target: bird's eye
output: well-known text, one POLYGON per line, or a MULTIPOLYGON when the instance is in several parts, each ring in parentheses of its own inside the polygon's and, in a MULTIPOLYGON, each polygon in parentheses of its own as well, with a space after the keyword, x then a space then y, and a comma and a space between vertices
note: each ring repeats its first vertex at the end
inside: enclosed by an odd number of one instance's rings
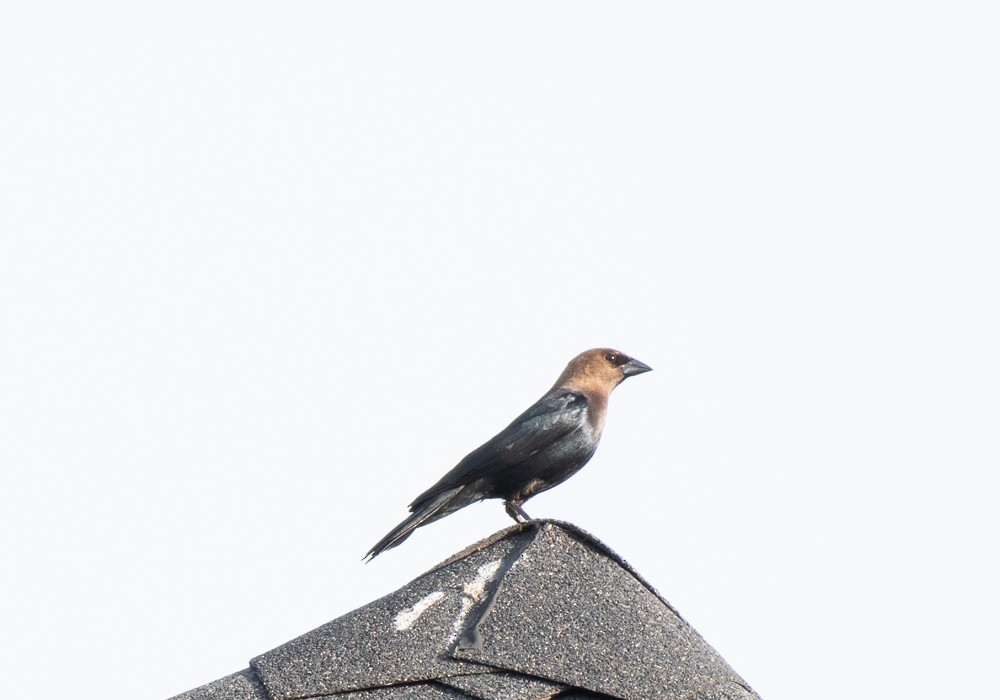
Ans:
POLYGON ((604 358, 609 362, 613 364, 617 364, 619 357, 616 353, 607 353, 604 358))

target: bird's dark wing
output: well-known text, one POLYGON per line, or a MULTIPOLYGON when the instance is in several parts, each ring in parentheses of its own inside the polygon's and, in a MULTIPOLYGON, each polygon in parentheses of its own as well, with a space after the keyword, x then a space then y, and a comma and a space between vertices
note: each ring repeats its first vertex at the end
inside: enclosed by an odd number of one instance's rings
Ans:
POLYGON ((413 501, 411 510, 440 492, 462 485, 468 484, 484 477, 494 475, 507 467, 521 463, 536 453, 584 426, 586 421, 588 401, 585 395, 578 392, 555 389, 549 392, 517 418, 501 432, 468 455, 437 483, 413 501))

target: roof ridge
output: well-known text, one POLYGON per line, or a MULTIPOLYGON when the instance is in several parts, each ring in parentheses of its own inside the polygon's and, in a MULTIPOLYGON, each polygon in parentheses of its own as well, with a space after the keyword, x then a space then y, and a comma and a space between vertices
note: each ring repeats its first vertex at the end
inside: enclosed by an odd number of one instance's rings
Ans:
POLYGON ((247 670, 180 696, 174 700, 300 700, 323 697, 439 698, 458 691, 476 697, 550 697, 557 690, 568 698, 605 697, 632 700, 677 700, 684 698, 760 700, 727 663, 644 578, 603 542, 576 525, 556 520, 532 520, 502 530, 467 548, 397 590, 253 658, 247 670))
POLYGON ((490 580, 488 589, 482 597, 464 630, 456 641, 455 651, 463 651, 474 649, 481 650, 483 643, 481 628, 493 609, 504 583, 506 576, 528 548, 535 542, 542 531, 541 527, 536 527, 531 535, 516 545, 506 556, 496 575, 490 580))
MULTIPOLYGON (((503 578, 514 562, 542 531, 557 528, 565 532, 575 540, 609 559, 621 567, 649 591, 680 619, 684 619, 676 608, 625 559, 601 540, 579 526, 569 522, 556 519, 541 518, 518 523, 496 532, 453 555, 421 574, 418 578, 425 576, 478 552, 506 538, 518 535, 529 530, 535 530, 535 534, 526 542, 507 555, 511 562, 506 564, 502 572, 495 578, 496 584, 490 598, 494 598, 503 578)), ((485 617, 489 612, 488 608, 483 611, 485 617)))

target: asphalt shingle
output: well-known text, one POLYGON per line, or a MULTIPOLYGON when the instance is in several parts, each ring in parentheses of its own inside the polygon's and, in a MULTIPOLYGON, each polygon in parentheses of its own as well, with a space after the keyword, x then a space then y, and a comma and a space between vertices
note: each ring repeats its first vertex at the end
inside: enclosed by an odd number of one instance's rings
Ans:
POLYGON ((286 700, 453 676, 489 672, 491 668, 453 658, 452 652, 458 636, 464 632, 466 621, 482 594, 509 554, 532 537, 532 532, 522 532, 496 542, 492 547, 477 551, 447 567, 434 570, 392 593, 252 660, 251 665, 275 700, 286 700))
POLYGON ((439 679, 441 683, 458 689, 479 700, 547 700, 566 689, 565 685, 516 673, 493 672, 468 676, 456 676, 439 679))
POLYGON ((744 700, 759 698, 749 687, 679 614, 618 555, 578 527, 554 521, 532 521, 506 529, 450 558, 401 589, 251 660, 250 669, 178 696, 176 700, 294 700, 331 696, 372 700, 418 698, 477 698, 481 700, 538 700, 578 698, 744 700))
POLYGON ((643 700, 656 697, 689 697, 692 692, 706 692, 721 679, 736 677, 731 668, 668 604, 622 566, 604 554, 599 547, 552 523, 541 527, 530 547, 526 548, 502 581, 503 591, 480 630, 487 642, 479 649, 456 650, 456 657, 536 676, 630 700, 643 700))
POLYGON ((270 700, 262 684, 251 669, 244 670, 230 675, 177 696, 170 700, 270 700))
POLYGON ((417 683, 350 692, 333 696, 338 700, 467 700, 468 696, 462 693, 434 682, 417 683))

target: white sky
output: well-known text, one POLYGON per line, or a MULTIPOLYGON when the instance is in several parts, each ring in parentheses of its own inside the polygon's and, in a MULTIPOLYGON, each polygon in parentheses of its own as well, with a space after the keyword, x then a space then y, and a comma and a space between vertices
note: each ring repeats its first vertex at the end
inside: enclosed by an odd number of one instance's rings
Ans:
POLYGON ((644 574, 767 700, 985 697, 1000 666, 1000 483, 1000 214, 1000 46, 996 3, 862 2, 825 3, 215 3, 7 2, 0 14, 0 325, 0 461, 3 471, 0 687, 6 697, 164 698, 246 667, 248 659, 399 587, 454 551, 510 523, 498 501, 476 505, 429 527, 367 566, 361 555, 406 514, 406 503, 543 393, 575 353, 611 344, 655 367, 615 392, 601 450, 581 474, 527 504, 529 514, 573 521, 608 543, 644 574))

